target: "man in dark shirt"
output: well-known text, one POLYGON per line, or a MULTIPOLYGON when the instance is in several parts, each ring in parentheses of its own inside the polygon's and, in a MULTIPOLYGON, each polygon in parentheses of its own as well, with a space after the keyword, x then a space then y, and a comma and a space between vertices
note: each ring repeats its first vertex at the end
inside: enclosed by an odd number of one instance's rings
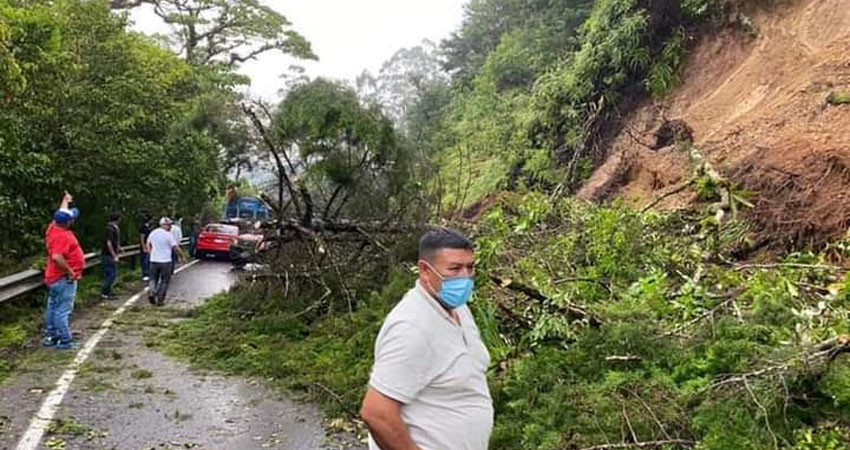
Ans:
POLYGON ((103 268, 103 281, 101 293, 101 299, 110 300, 114 298, 114 294, 113 289, 115 280, 117 276, 117 268, 120 258, 121 247, 120 242, 120 232, 119 223, 122 216, 118 213, 113 213, 110 217, 106 228, 105 237, 101 252, 101 264, 103 268))
POLYGON ((147 245, 146 245, 148 237, 152 231, 152 228, 150 224, 151 218, 150 214, 146 214, 141 217, 141 224, 139 230, 141 263, 142 269, 143 281, 149 281, 150 277, 150 255, 147 250, 147 245))

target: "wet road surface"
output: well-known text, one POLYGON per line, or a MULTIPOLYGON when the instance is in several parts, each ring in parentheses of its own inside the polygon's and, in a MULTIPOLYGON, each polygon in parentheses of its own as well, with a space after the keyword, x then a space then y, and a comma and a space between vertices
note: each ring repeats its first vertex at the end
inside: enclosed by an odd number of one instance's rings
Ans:
MULTIPOLYGON (((294 402, 252 380, 198 372, 146 345, 144 334, 152 328, 168 327, 209 296, 228 289, 236 280, 227 263, 203 262, 188 268, 173 279, 165 308, 154 309, 143 296, 138 303, 119 318, 80 371, 59 409, 54 422, 38 449, 224 449, 229 450, 276 449, 363 448, 351 439, 327 439, 320 413, 311 405, 294 402)), ((41 348, 26 363, 27 370, 0 387, 0 450, 13 450, 43 400, 73 355, 41 348)), ((86 313, 86 317, 75 320, 75 328, 81 329, 83 341, 117 305, 108 302, 86 313)))

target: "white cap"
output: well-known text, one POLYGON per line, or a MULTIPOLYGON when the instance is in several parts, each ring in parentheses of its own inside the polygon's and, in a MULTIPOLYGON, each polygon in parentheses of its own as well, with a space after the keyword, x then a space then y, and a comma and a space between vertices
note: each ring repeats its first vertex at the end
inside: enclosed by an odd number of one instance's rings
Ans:
POLYGON ((164 225, 171 224, 173 223, 171 219, 168 217, 162 217, 159 222, 160 225, 164 225))

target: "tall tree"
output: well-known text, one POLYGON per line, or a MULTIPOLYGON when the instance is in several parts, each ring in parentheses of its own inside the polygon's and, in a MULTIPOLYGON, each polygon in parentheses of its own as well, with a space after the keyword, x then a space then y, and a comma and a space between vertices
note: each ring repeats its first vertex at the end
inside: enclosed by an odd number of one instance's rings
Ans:
POLYGON ((471 0, 465 8, 465 16, 461 28, 444 41, 441 46, 446 56, 445 68, 452 73, 454 78, 465 83, 470 82, 485 63, 490 53, 497 48, 506 34, 517 29, 540 29, 536 37, 537 47, 550 55, 563 54, 574 35, 576 30, 584 21, 589 13, 592 0, 471 0))
POLYGON ((410 48, 402 48, 383 64, 378 74, 374 75, 365 70, 356 80, 356 85, 361 97, 368 102, 381 105, 387 115, 402 129, 406 128, 408 110, 418 99, 424 89, 434 84, 445 84, 450 79, 442 67, 443 62, 439 56, 437 47, 432 41, 424 40, 421 44, 410 48))
POLYGON ((406 180, 407 162, 403 148, 399 144, 391 121, 376 107, 363 107, 354 90, 342 84, 320 79, 295 87, 274 112, 262 105, 245 105, 245 110, 262 137, 266 149, 272 154, 279 178, 278 202, 282 205, 290 204, 296 218, 304 224, 310 224, 315 220, 331 220, 345 216, 361 217, 390 211, 393 197, 398 193, 406 180))
POLYGON ((292 29, 292 23, 283 15, 256 0, 112 0, 111 5, 113 9, 125 9, 148 5, 152 6, 154 13, 173 28, 180 54, 190 63, 200 65, 216 63, 234 67, 267 52, 276 51, 299 58, 316 59, 309 43, 305 38, 292 29))

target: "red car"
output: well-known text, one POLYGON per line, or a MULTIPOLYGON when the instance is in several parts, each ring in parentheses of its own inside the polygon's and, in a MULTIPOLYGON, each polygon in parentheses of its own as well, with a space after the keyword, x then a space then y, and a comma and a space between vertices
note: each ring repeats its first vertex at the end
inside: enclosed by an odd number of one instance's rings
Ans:
POLYGON ((201 232, 199 236, 196 248, 196 254, 201 258, 219 256, 228 257, 232 245, 237 241, 239 233, 239 229, 236 225, 216 224, 208 224, 201 232))

